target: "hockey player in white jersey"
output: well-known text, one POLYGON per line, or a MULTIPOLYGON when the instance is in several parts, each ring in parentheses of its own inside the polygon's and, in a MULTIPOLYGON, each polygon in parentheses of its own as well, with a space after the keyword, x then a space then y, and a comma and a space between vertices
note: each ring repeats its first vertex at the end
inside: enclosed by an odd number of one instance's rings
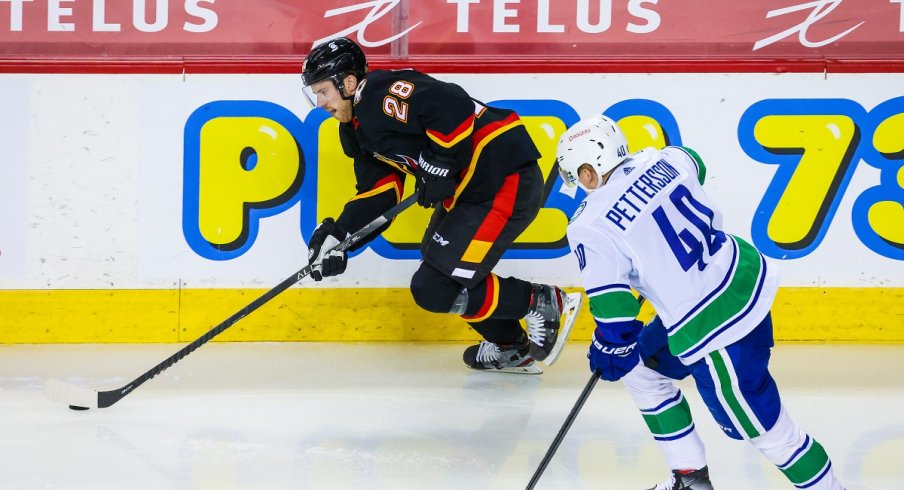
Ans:
POLYGON ((568 224, 568 241, 577 258, 596 327, 588 355, 591 370, 610 381, 621 380, 632 396, 672 472, 669 479, 650 490, 712 490, 704 447, 695 429, 688 403, 673 381, 691 375, 712 416, 729 438, 748 440, 798 488, 835 490, 844 488, 833 473, 831 461, 821 445, 800 429, 784 408, 775 382, 767 368, 773 340, 770 310, 779 282, 777 269, 752 244, 722 231, 722 215, 702 189, 706 168, 696 152, 685 147, 648 148, 629 155, 625 136, 612 119, 599 116, 580 121, 563 134, 557 147, 557 162, 565 185, 582 187, 588 194, 568 224), (630 292, 633 287, 657 310, 657 317, 645 326, 636 318, 640 307, 630 292))

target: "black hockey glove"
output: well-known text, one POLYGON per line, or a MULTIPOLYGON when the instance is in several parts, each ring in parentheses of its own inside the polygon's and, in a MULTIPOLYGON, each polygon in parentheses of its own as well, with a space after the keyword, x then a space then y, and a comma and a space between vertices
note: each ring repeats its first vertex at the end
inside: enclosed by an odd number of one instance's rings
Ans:
POLYGON ((431 208, 454 195, 456 187, 456 173, 453 168, 453 160, 446 157, 422 153, 419 158, 418 169, 416 175, 416 191, 418 204, 426 208, 431 208))
POLYGON ((346 251, 332 250, 342 242, 349 235, 331 218, 327 218, 314 230, 309 244, 308 255, 308 261, 312 268, 311 277, 316 281, 321 281, 323 277, 336 276, 343 273, 347 266, 347 255, 346 251))

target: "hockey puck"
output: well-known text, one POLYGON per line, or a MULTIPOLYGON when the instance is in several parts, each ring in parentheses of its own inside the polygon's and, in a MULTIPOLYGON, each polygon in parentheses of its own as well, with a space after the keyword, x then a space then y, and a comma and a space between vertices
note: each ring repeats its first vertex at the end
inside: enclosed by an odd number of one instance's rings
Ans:
POLYGON ((72 405, 69 405, 69 408, 73 410, 80 411, 88 410, 89 409, 88 407, 84 407, 72 405))

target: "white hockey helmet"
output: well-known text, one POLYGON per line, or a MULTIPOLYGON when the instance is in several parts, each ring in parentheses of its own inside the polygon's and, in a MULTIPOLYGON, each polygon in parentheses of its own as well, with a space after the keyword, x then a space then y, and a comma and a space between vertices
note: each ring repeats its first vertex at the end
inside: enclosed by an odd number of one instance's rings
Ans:
POLYGON ((628 158, 627 142, 625 135, 613 120, 605 116, 600 115, 582 120, 572 126, 561 136, 557 148, 557 162, 560 174, 565 184, 570 187, 578 185, 587 192, 591 192, 596 189, 588 189, 578 180, 578 168, 587 163, 597 175, 598 185, 602 186, 602 177, 628 158))

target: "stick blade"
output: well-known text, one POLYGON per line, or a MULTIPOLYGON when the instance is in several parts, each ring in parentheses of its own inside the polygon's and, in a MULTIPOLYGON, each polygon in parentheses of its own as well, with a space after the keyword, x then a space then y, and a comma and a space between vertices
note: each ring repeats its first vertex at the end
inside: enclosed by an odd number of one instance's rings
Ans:
POLYGON ((44 396, 49 400, 73 407, 90 408, 98 408, 99 395, 96 390, 81 387, 54 379, 48 379, 44 385, 44 396))

